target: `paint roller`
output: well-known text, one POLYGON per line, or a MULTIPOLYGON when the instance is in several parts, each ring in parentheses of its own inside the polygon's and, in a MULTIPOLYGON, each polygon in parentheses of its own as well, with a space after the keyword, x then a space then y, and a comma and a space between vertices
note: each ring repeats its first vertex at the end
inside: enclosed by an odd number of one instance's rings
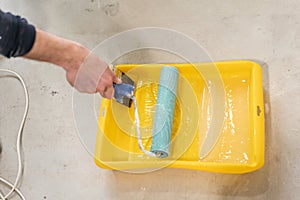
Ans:
POLYGON ((172 131, 172 127, 174 116, 174 112, 178 79, 178 71, 176 67, 170 66, 164 66, 161 70, 159 83, 158 92, 156 103, 156 107, 152 132, 152 143, 150 151, 146 150, 143 145, 140 132, 140 127, 137 104, 136 99, 133 94, 134 94, 134 89, 133 82, 130 78, 123 74, 123 76, 127 77, 121 77, 122 81, 127 80, 126 83, 119 84, 114 85, 115 90, 115 94, 114 99, 118 102, 129 107, 131 103, 129 103, 128 99, 133 100, 135 113, 137 134, 138 138, 138 143, 140 148, 146 155, 154 157, 164 158, 170 156, 170 144, 172 131))

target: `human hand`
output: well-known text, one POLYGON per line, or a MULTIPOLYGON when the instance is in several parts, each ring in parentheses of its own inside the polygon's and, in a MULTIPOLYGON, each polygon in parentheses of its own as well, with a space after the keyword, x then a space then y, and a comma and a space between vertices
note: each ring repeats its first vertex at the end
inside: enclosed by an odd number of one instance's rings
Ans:
POLYGON ((62 38, 56 36, 36 28, 36 36, 34 44, 31 50, 24 57, 31 59, 52 63, 62 67, 66 70, 66 75, 68 82, 78 90, 78 91, 86 93, 94 93, 99 92, 103 97, 108 98, 112 98, 114 93, 113 82, 117 83, 117 84, 121 83, 121 80, 117 78, 115 74, 111 71, 106 63, 97 56, 89 51, 87 48, 78 43, 62 38))
POLYGON ((80 66, 78 65, 66 68, 66 74, 68 82, 75 88, 79 91, 85 93, 94 93, 99 92, 101 96, 109 99, 113 97, 114 93, 113 83, 121 84, 121 80, 112 72, 106 63, 93 53, 90 53, 84 60, 80 66))

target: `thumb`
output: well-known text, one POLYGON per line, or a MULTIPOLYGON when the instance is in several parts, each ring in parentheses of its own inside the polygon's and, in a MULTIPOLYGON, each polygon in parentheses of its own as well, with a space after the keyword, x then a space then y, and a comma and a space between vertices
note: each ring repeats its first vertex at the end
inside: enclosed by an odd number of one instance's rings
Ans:
POLYGON ((121 84, 122 82, 122 80, 120 79, 115 75, 113 79, 113 82, 117 84, 121 84))

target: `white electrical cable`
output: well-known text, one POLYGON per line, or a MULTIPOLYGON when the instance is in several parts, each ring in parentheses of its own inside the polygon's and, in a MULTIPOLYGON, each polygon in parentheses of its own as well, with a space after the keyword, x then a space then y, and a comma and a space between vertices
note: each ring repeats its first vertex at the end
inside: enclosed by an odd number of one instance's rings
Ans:
MULTIPOLYGON (((18 188, 14 188, 16 189, 14 190, 21 198, 21 199, 25 200, 25 197, 24 196, 18 188)), ((3 182, 4 183, 8 186, 12 188, 13 188, 13 184, 4 179, 2 180, 3 182)), ((0 195, 1 199, 5 199, 5 198, 0 192, 0 195)))
POLYGON ((18 79, 21 83, 23 87, 25 95, 25 108, 23 116, 20 127, 19 128, 17 139, 17 148, 18 166, 18 170, 16 178, 14 184, 12 184, 4 178, 0 177, 0 182, 1 182, 12 189, 5 195, 2 195, 0 192, 0 196, 1 200, 7 200, 15 191, 21 198, 21 199, 25 200, 25 198, 18 188, 17 187, 20 181, 21 175, 22 177, 23 165, 22 160, 21 147, 22 135, 24 126, 28 111, 29 104, 29 100, 28 93, 25 83, 21 76, 17 73, 11 70, 5 69, 0 69, 0 71, 9 73, 14 75, 14 77, 18 79))

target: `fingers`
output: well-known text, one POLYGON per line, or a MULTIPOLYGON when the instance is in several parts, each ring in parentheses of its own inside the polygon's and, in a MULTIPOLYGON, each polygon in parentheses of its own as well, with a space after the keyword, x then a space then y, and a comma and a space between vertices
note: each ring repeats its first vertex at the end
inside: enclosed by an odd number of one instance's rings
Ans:
POLYGON ((113 97, 114 93, 114 88, 112 87, 110 87, 105 90, 104 91, 103 97, 110 99, 113 97))
POLYGON ((112 85, 110 86, 106 86, 103 84, 102 84, 97 88, 97 92, 99 92, 102 97, 110 99, 113 97, 114 93, 114 89, 112 85))
POLYGON ((114 93, 113 83, 115 83, 119 84, 123 82, 118 78, 117 77, 109 68, 107 68, 102 75, 97 87, 97 92, 99 92, 102 97, 110 99, 113 97, 114 93))
POLYGON ((114 76, 114 80, 113 78, 114 83, 119 84, 123 83, 122 82, 121 78, 120 80, 115 74, 114 76))

